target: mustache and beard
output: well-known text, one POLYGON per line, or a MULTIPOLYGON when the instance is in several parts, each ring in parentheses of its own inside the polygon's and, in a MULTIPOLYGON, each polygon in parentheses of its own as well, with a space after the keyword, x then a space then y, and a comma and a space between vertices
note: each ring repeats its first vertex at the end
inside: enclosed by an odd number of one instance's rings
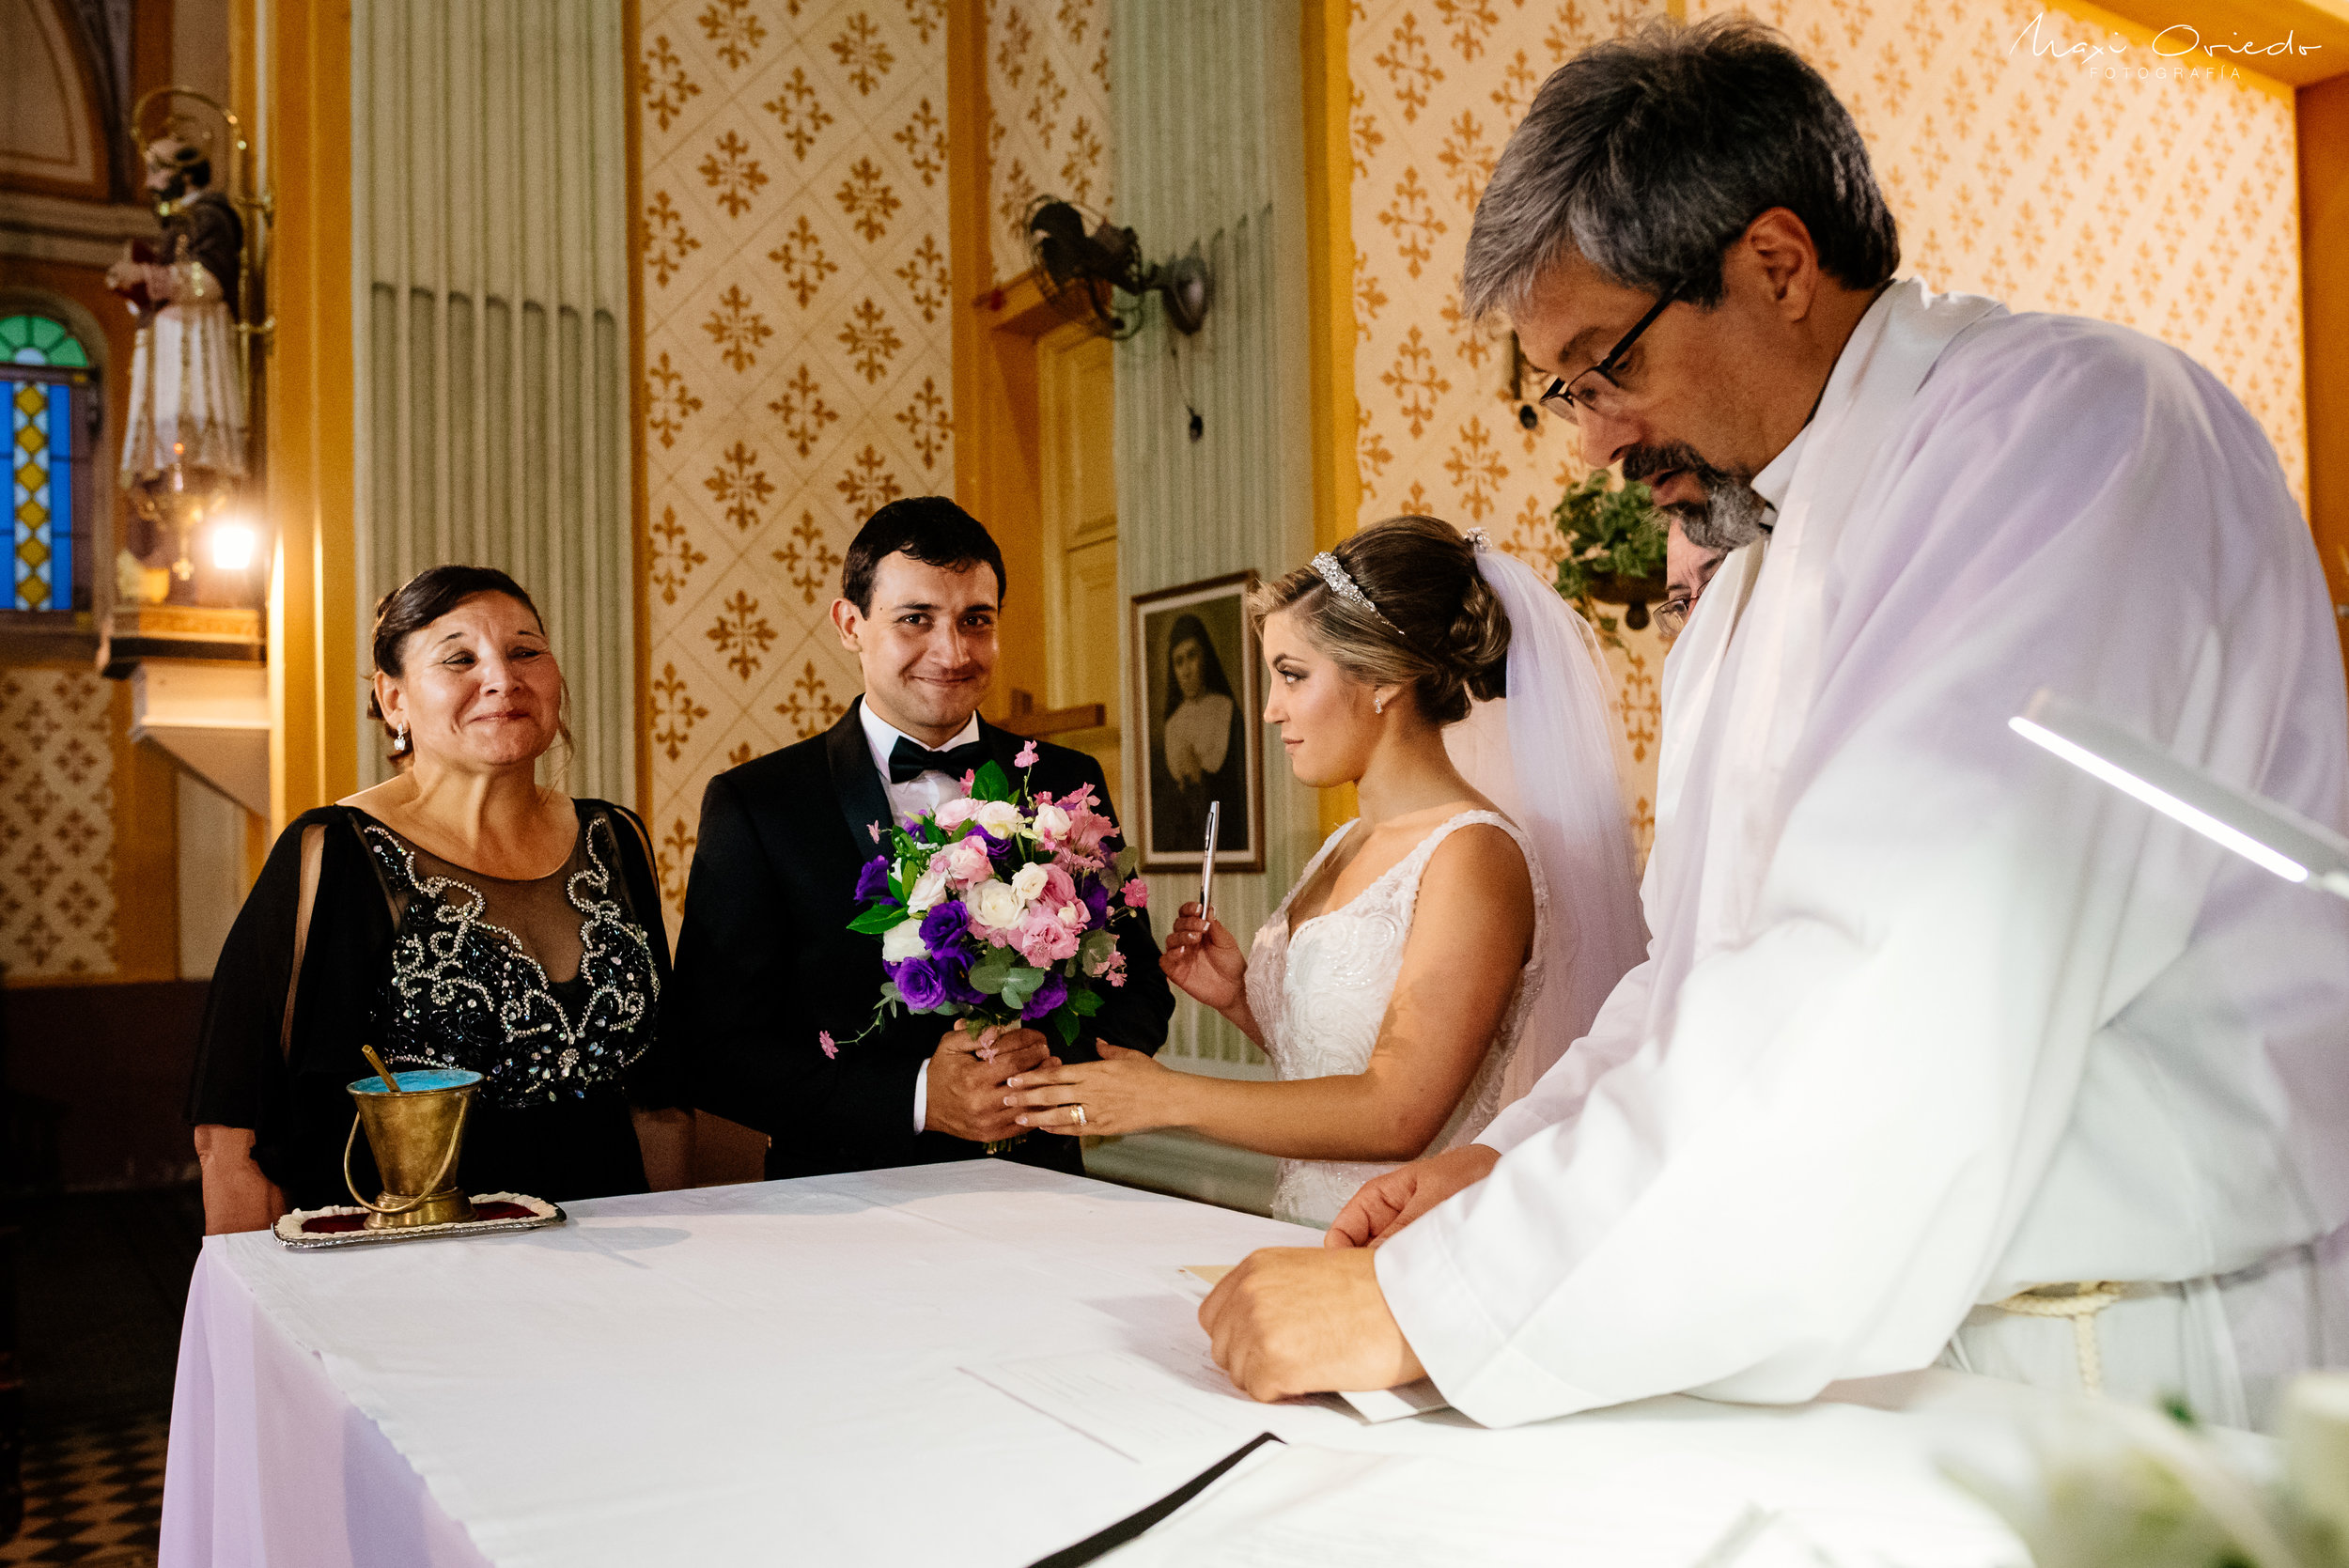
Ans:
POLYGON ((1666 504, 1661 509, 1678 522, 1688 542, 1706 550, 1733 551, 1751 542, 1766 533, 1766 503, 1750 485, 1750 476, 1712 467, 1684 442, 1669 442, 1658 445, 1632 447, 1623 458, 1623 473, 1626 481, 1644 481, 1665 473, 1685 472, 1704 487, 1704 499, 1666 504))

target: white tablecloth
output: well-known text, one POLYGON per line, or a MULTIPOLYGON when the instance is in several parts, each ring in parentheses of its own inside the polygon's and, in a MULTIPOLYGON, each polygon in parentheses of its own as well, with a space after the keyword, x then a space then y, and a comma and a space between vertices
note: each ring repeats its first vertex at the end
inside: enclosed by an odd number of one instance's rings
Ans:
MULTIPOLYGON (((962 1371, 1056 1351, 1192 1347, 1204 1342, 1174 1269, 1319 1238, 1280 1222, 1001 1162, 979 1161, 577 1203, 569 1225, 531 1234, 293 1254, 261 1233, 209 1239, 191 1290, 172 1424, 163 1532, 163 1567, 631 1564, 1031 1562, 1140 1508, 1199 1470, 1213 1453, 1146 1465, 1128 1458, 962 1371)), ((1299 1444, 1418 1453, 1539 1472, 1637 1455, 1686 1456, 1711 1480, 1733 1471, 1757 1500, 1913 1568, 2020 1561, 2020 1552, 1936 1474, 1936 1454, 2004 1421, 2011 1403, 1945 1373, 1894 1389, 1895 1411, 1838 1403, 1773 1410, 1671 1399, 1510 1432, 1487 1432, 1450 1413, 1373 1427, 1314 1404, 1234 1412, 1299 1444)))

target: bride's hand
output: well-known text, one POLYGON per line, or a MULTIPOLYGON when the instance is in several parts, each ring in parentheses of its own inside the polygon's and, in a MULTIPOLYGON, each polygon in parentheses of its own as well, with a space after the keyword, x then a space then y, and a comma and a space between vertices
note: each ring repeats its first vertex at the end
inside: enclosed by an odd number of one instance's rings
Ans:
POLYGON ((1102 1059, 1097 1063, 1053 1064, 1007 1079, 1004 1105, 1018 1110, 1014 1125, 1071 1136, 1118 1136, 1173 1125, 1167 1094, 1180 1076, 1145 1054, 1103 1041, 1097 1046, 1102 1059))
POLYGON ((1202 1003, 1220 1012, 1237 1005, 1244 997, 1246 958, 1229 931, 1193 902, 1182 906, 1161 956, 1161 969, 1171 983, 1202 1003))

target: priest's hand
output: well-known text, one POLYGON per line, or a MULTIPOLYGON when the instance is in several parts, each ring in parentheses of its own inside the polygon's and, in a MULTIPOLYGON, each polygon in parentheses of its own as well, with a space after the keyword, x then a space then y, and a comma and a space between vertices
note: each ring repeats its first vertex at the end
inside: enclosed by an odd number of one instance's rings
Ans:
POLYGON ((1402 1166, 1364 1184, 1340 1212, 1325 1235, 1323 1246, 1329 1249, 1374 1249, 1441 1202, 1487 1176, 1500 1157, 1496 1150, 1472 1143, 1402 1166))
POLYGON ((927 1067, 924 1128, 980 1143, 1016 1137, 1021 1129, 1013 1123, 1014 1111, 1003 1104, 1005 1080, 1016 1075, 1058 1068, 1043 1035, 1028 1029, 967 1031, 960 1024, 943 1035, 927 1067))
POLYGON ((1210 1336, 1213 1358, 1243 1392, 1259 1401, 1271 1402, 1312 1391, 1386 1389, 1421 1377, 1424 1372, 1383 1298, 1368 1250, 1338 1251, 1277 1247, 1254 1251, 1219 1282, 1199 1312, 1200 1322, 1210 1336))

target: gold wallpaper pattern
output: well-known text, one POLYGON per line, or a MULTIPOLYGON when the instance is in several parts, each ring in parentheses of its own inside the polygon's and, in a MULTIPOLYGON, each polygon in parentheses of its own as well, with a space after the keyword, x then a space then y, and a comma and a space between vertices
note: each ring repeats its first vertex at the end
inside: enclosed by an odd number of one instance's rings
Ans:
MULTIPOLYGON (((2139 80, 2099 79, 2031 48, 2032 0, 1736 0, 1789 35, 1854 111, 1902 229, 1904 269, 1942 288, 1985 292, 2017 308, 2080 313, 2133 325, 2188 350, 2225 380, 2269 432, 2294 489, 2305 499, 2306 465, 2293 104, 2251 76, 2209 73, 2139 80)), ((1361 521, 1412 510, 1490 530, 1496 539, 1537 566, 1556 559, 1548 509, 1581 469, 1567 430, 1550 419, 1530 433, 1516 425, 1505 339, 1460 319, 1456 284, 1470 217, 1500 148, 1547 73, 1584 44, 1635 26, 1664 7, 1637 0, 1354 0, 1348 39, 1361 521)), ((1652 630, 1623 634, 1608 655, 1619 680, 1643 843, 1650 833, 1662 645, 1652 630)), ((2103 36, 2103 26, 2048 8, 2040 28, 2047 51, 2103 36)), ((1691 18, 1733 8, 1729 0, 1690 0, 1691 18)))
POLYGON ((994 280, 1006 283, 1028 271, 1024 213, 1038 194, 1055 194, 1106 217, 1113 211, 1111 188, 1114 158, 1110 93, 1112 74, 1108 0, 986 0, 985 21, 989 239, 994 280))
POLYGON ((828 626, 843 552, 860 524, 888 500, 953 488, 946 145, 946 0, 644 0, 635 61, 643 135, 639 257, 643 281, 650 669, 645 721, 651 739, 650 825, 663 893, 673 923, 681 904, 704 786, 714 773, 828 728, 862 687, 857 666, 828 626))
POLYGON ((89 670, 31 666, 0 667, 0 970, 10 982, 71 977, 98 979, 117 970, 114 879, 114 686, 89 670))
MULTIPOLYGON (((2108 38, 2110 19, 2088 20, 2027 0, 1689 0, 1691 17, 1741 8, 1784 30, 1835 87, 1865 135, 1902 233, 1903 269, 1941 288, 1986 294, 2015 309, 2085 315, 2132 326, 2186 350, 2221 378, 2266 429, 2295 493, 2306 506, 2307 455, 2295 110, 2290 93, 2235 68, 2180 60, 2156 78, 2097 76, 2056 51, 2108 38)), ((2144 62, 2142 47, 2120 57, 2144 62)))
MULTIPOLYGON (((1355 0, 1348 37, 1351 229, 1354 246, 1355 381, 1361 523, 1408 511, 1435 515, 1464 528, 1482 526, 1501 545, 1547 572, 1559 556, 1550 509, 1583 472, 1570 429, 1547 414, 1524 429, 1507 333, 1463 320, 1457 285, 1470 217, 1502 144, 1548 74, 1583 46, 1634 26, 1664 7, 1625 0, 1355 0)), ((1655 684, 1664 649, 1654 629, 1620 630, 1610 647, 1634 772, 1635 824, 1643 848, 1652 831, 1657 708, 1655 684)))

